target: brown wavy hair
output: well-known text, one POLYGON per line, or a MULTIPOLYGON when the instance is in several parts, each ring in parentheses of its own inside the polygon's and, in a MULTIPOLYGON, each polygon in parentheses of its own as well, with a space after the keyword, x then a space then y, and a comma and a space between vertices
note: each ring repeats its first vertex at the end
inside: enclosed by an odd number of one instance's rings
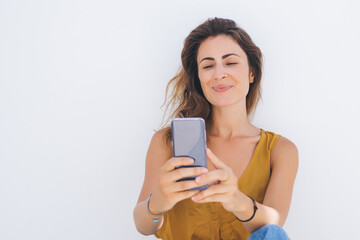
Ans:
MULTIPOLYGON (((254 112, 258 103, 261 98, 261 88, 260 84, 262 76, 262 54, 260 50, 254 43, 248 34, 242 28, 238 27, 233 20, 214 17, 216 18, 210 18, 196 28, 186 37, 181 55, 182 65, 177 73, 169 82, 166 87, 165 100, 162 106, 166 106, 162 122, 163 127, 174 117, 180 118, 189 117, 200 117, 204 119, 206 124, 206 129, 210 128, 212 121, 212 105, 208 102, 203 93, 198 75, 197 55, 200 44, 209 37, 213 37, 222 34, 232 37, 247 55, 250 72, 254 73, 254 82, 250 83, 248 95, 246 97, 246 104, 247 116, 254 112), (170 112, 169 117, 164 121, 167 112, 170 112)), ((171 149, 171 128, 167 128, 165 136, 167 145, 171 149)))

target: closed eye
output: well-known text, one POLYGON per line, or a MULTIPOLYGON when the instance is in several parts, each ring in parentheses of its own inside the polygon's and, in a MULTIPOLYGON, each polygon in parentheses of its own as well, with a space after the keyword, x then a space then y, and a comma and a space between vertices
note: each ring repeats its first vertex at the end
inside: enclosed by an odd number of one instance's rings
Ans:
MULTIPOLYGON (((214 66, 212 65, 208 65, 202 68, 204 69, 208 69, 214 66)), ((235 62, 230 62, 232 63, 228 63, 225 65, 234 65, 238 63, 235 62)))
POLYGON ((203 69, 207 69, 211 67, 212 67, 212 65, 208 65, 208 66, 203 67, 203 69))

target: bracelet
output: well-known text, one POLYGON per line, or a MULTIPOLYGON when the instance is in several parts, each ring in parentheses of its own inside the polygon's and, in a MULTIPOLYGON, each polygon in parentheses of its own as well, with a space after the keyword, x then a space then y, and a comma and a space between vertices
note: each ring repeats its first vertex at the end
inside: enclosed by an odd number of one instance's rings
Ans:
POLYGON ((152 195, 152 193, 151 193, 148 198, 147 201, 147 205, 146 210, 147 208, 147 212, 153 219, 154 217, 153 222, 157 223, 159 221, 159 217, 160 219, 163 215, 163 213, 157 214, 152 213, 149 208, 149 205, 150 199, 152 195))
POLYGON ((258 209, 257 205, 255 201, 252 197, 248 196, 253 202, 254 206, 254 210, 253 214, 249 219, 245 220, 240 220, 236 215, 235 217, 241 222, 248 222, 253 219, 256 213, 256 212, 258 209))

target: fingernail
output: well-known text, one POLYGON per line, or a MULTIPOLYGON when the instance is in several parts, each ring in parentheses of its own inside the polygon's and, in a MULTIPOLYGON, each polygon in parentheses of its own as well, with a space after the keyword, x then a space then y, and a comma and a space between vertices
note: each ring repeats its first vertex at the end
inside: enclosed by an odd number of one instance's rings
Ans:
POLYGON ((206 168, 202 168, 201 171, 203 173, 207 173, 208 171, 208 169, 206 168))
POLYGON ((193 196, 192 199, 193 200, 195 201, 199 198, 197 196, 193 196))
POLYGON ((201 177, 199 176, 200 177, 196 177, 195 181, 197 182, 201 182, 201 177))

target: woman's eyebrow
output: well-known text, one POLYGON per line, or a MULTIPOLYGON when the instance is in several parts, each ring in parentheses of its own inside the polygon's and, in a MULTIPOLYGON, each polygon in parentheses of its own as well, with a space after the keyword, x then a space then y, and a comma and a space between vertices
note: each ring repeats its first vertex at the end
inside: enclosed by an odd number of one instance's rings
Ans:
MULTIPOLYGON (((222 56, 222 59, 224 59, 232 55, 237 55, 235 56, 241 57, 237 54, 233 53, 228 53, 230 54, 226 54, 222 56)), ((199 64, 204 60, 215 60, 215 59, 210 57, 206 57, 202 59, 199 63, 199 64)))

